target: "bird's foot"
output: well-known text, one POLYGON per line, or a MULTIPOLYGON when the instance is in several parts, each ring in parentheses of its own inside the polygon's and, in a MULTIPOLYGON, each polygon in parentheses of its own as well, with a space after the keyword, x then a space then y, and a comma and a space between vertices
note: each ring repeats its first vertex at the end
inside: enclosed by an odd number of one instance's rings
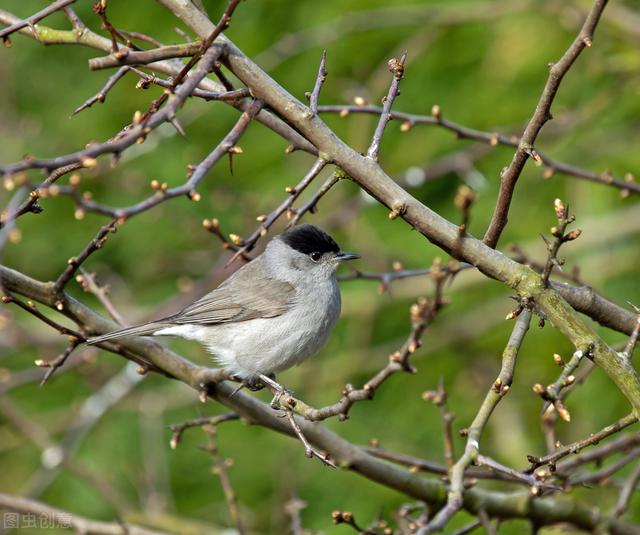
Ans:
POLYGON ((266 385, 272 390, 274 395, 272 401, 271 399, 270 406, 274 409, 280 409, 280 399, 283 395, 287 395, 291 396, 293 393, 292 391, 281 385, 275 380, 275 377, 272 373, 268 376, 263 374, 259 374, 258 376, 261 382, 266 385))
POLYGON ((239 389, 246 388, 251 391, 259 391, 265 388, 266 385, 259 375, 252 375, 252 376, 241 378, 237 376, 230 378, 233 380, 240 383, 239 389))

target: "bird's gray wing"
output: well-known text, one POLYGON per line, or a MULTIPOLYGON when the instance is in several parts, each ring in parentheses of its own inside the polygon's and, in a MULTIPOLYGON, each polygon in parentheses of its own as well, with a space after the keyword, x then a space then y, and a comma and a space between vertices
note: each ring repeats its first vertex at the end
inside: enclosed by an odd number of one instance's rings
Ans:
POLYGON ((243 321, 259 318, 269 318, 276 317, 286 312, 293 304, 295 297, 295 288, 289 283, 271 278, 266 275, 262 262, 263 258, 259 257, 237 271, 217 288, 204 296, 178 313, 162 320, 172 324, 212 324, 243 321))

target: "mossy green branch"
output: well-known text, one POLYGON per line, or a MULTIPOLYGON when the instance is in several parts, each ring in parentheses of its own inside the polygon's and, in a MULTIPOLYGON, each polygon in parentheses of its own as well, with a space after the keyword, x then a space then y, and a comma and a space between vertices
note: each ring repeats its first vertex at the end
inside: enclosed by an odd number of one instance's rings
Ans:
POLYGON ((628 359, 614 350, 599 337, 596 332, 581 319, 578 314, 555 290, 544 287, 541 277, 528 267, 522 266, 522 277, 518 278, 513 286, 520 296, 532 299, 548 321, 549 321, 569 339, 576 349, 582 351, 594 361, 615 383, 628 399, 632 406, 635 414, 640 416, 640 379, 634 367, 628 359))

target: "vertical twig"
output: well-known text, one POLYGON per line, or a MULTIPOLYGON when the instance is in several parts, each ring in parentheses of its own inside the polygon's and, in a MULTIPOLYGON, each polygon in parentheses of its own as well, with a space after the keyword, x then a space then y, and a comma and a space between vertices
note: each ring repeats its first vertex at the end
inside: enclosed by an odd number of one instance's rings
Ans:
POLYGON ((233 524, 234 524, 239 535, 246 534, 238 506, 237 495, 232 485, 228 472, 228 468, 231 460, 222 458, 219 451, 217 441, 217 425, 205 424, 202 429, 207 433, 209 440, 207 447, 207 451, 211 454, 213 461, 213 465, 212 472, 219 477, 222 486, 230 516, 233 524))
POLYGON ((311 112, 313 116, 317 115, 319 95, 323 84, 325 82, 327 74, 326 67, 326 50, 323 51, 320 64, 316 80, 314 86, 313 90, 310 96, 310 106, 311 112))
POLYGON ((463 505, 464 475, 466 468, 476 461, 479 451, 479 441, 482 433, 493 411, 503 397, 508 393, 513 377, 517 355, 529 326, 532 314, 531 310, 526 308, 519 315, 503 354, 501 371, 485 398, 467 433, 468 437, 464 453, 454 465, 450 472, 450 486, 446 504, 425 527, 421 528, 416 534, 423 535, 442 530, 448 522, 463 505))
POLYGON ((404 74, 404 66, 408 52, 405 52, 400 59, 396 58, 390 59, 387 64, 389 69, 394 75, 387 94, 383 100, 383 110, 381 114, 370 146, 367 153, 367 157, 377 162, 382 137, 387 124, 392 119, 391 110, 394 101, 399 94, 399 86, 404 74))

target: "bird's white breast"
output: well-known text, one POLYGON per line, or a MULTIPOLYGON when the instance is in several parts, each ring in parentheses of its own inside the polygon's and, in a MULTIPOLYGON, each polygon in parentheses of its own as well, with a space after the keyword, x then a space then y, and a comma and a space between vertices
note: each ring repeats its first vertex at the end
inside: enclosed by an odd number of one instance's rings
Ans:
POLYGON ((278 372, 298 364, 318 351, 326 342, 338 318, 340 311, 340 294, 336 279, 333 277, 309 286, 307 290, 297 292, 295 302, 289 310, 278 317, 254 319, 242 322, 196 328, 184 333, 172 333, 198 340, 207 346, 220 365, 242 378, 250 377, 258 373, 267 375, 278 372))

